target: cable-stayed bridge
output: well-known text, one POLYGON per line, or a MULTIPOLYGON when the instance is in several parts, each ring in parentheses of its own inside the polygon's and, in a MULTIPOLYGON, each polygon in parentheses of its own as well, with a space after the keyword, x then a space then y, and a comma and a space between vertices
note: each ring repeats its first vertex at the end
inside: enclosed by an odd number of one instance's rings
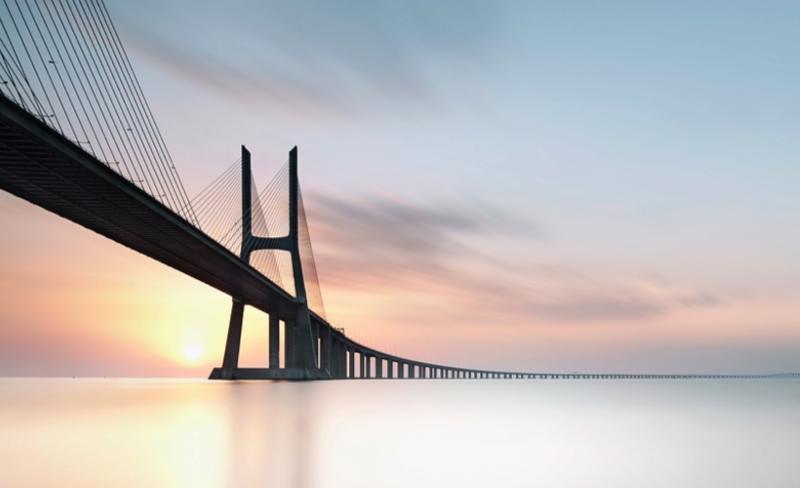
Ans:
POLYGON ((290 150, 287 162, 267 184, 258 189, 251 168, 251 154, 242 146, 241 156, 195 197, 190 199, 103 0, 3 0, 0 14, 0 188, 70 220, 193 277, 233 297, 222 367, 213 369, 211 379, 444 378, 694 378, 708 375, 649 375, 509 372, 456 367, 396 356, 357 342, 326 319, 299 180, 297 147, 290 150), (246 304, 269 314, 269 355, 264 368, 238 368, 243 312, 246 304), (283 349, 278 336, 283 329, 283 349))

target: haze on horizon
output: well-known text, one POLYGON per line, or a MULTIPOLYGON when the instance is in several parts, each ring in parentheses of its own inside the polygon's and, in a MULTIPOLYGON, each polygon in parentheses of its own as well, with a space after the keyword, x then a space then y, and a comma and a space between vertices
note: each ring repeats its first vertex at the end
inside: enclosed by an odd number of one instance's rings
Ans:
MULTIPOLYGON (((750 373, 800 371, 800 226, 796 225, 800 209, 800 62, 800 4, 789 2, 671 2, 656 6, 637 2, 347 2, 172 2, 107 0, 111 12, 190 195, 195 195, 237 157, 240 143, 252 150, 254 174, 266 183, 294 144, 300 146, 300 171, 328 319, 363 342, 412 358, 479 368, 543 371, 750 373)), ((221 361, 230 297, 3 192, 0 197, 0 375, 204 375, 221 361)), ((246 317, 242 365, 266 362, 266 316, 250 309, 246 317)))

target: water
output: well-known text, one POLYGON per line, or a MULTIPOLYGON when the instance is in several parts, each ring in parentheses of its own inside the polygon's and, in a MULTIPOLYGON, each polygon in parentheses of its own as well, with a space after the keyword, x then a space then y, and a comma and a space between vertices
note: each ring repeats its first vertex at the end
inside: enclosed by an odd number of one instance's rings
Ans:
POLYGON ((353 487, 704 487, 800 487, 800 380, 621 381, 539 380, 334 381, 310 383, 229 383, 186 380, 132 380, 0 379, 0 486, 186 486, 353 487))

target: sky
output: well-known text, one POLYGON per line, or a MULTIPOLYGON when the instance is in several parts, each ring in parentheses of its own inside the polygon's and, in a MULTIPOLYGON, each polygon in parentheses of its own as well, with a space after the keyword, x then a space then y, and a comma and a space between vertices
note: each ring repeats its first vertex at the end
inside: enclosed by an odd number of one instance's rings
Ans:
MULTIPOLYGON (((230 2, 106 0, 188 192, 194 196, 237 158, 241 143, 252 151, 255 178, 267 183, 295 144, 300 147, 300 175, 328 319, 362 342, 400 355, 468 367, 539 371, 756 373, 800 370, 800 226, 800 138, 800 5, 795 2, 590 2, 374 1, 230 2)), ((0 195, 0 375, 203 376, 220 363, 231 299, 190 278, 5 193, 0 195)), ((266 315, 247 310, 241 365, 266 364, 266 315)))

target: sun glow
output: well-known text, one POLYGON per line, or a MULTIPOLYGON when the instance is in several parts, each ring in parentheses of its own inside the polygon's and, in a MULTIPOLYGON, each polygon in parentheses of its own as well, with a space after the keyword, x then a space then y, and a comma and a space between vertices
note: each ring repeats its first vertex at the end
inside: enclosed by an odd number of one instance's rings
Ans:
POLYGON ((191 364, 195 364, 199 363, 203 356, 205 351, 204 347, 198 343, 189 343, 184 345, 182 349, 183 357, 186 363, 191 364))

